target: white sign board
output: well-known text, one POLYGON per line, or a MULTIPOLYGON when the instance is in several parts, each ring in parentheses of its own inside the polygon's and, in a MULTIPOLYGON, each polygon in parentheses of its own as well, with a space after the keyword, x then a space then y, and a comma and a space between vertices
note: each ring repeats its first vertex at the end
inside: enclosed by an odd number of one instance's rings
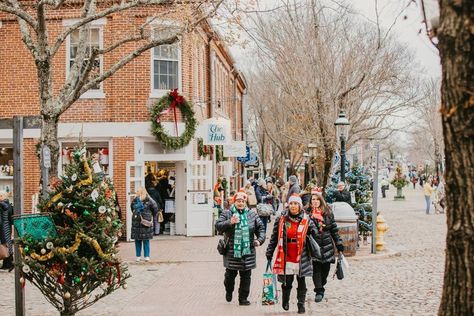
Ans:
POLYGON ((246 155, 246 142, 244 141, 235 141, 228 145, 224 145, 224 157, 245 157, 246 155))
POLYGON ((230 145, 232 141, 231 126, 230 121, 226 119, 222 118, 211 118, 203 121, 199 126, 195 137, 203 137, 203 145, 230 145))

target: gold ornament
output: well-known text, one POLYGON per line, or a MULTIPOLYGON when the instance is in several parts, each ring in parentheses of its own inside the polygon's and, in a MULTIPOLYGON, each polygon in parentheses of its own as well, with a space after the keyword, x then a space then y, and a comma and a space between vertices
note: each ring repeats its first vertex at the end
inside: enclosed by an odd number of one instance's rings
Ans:
POLYGON ((65 292, 67 293, 64 293, 64 297, 65 299, 69 299, 71 296, 69 292, 65 292))

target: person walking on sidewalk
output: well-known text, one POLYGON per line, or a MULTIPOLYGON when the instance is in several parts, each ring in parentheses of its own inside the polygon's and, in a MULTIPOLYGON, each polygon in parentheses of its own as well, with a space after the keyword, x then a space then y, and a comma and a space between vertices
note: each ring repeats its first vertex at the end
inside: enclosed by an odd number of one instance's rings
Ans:
POLYGON ((223 257, 223 264, 226 269, 224 283, 227 301, 231 303, 237 274, 240 274, 240 281, 238 297, 239 305, 250 305, 248 298, 250 290, 251 278, 251 271, 256 268, 256 253, 255 248, 263 244, 265 240, 264 226, 255 210, 250 210, 247 206, 248 195, 242 190, 235 194, 233 200, 234 202, 230 209, 222 212, 215 224, 217 231, 224 233, 224 239, 227 239, 227 250, 223 257))
POLYGON ((12 228, 13 222, 12 217, 13 213, 13 209, 8 199, 8 194, 4 191, 0 191, 0 244, 3 244, 7 246, 9 255, 8 257, 3 259, 3 263, 0 269, 12 271, 14 267, 13 260, 12 228))
POLYGON ((142 244, 144 253, 145 261, 150 261, 150 240, 153 239, 154 232, 153 225, 153 219, 156 215, 158 211, 158 207, 155 201, 149 197, 148 193, 144 187, 140 187, 137 191, 136 196, 132 203, 131 207, 133 215, 132 217, 131 238, 135 240, 136 258, 137 263, 141 261, 142 244))
POLYGON ((382 198, 386 198, 386 192, 389 188, 389 183, 385 177, 383 177, 380 184, 381 184, 381 186, 382 198))
POLYGON ((435 189, 431 186, 431 181, 426 181, 423 187, 426 204, 426 214, 428 214, 430 213, 431 197, 435 189))
POLYGON ((325 290, 324 286, 326 285, 328 276, 330 269, 330 265, 335 262, 335 256, 334 243, 338 252, 344 252, 344 247, 342 241, 338 233, 338 228, 330 208, 326 203, 320 192, 313 190, 311 193, 311 202, 310 207, 307 211, 318 230, 318 235, 316 240, 320 247, 321 251, 321 259, 313 260, 313 278, 315 297, 315 302, 321 302, 324 297, 325 290))
POLYGON ((298 284, 297 291, 297 305, 299 314, 305 313, 305 302, 307 289, 305 279, 305 277, 311 277, 313 273, 312 259, 306 246, 308 233, 316 239, 317 232, 314 224, 309 217, 303 210, 303 206, 301 198, 296 194, 289 198, 289 210, 276 219, 270 241, 266 251, 267 260, 271 262, 276 247, 277 249, 276 259, 273 268, 273 273, 278 274, 278 279, 282 283, 282 306, 284 310, 289 310, 289 301, 293 280, 296 278, 298 284))

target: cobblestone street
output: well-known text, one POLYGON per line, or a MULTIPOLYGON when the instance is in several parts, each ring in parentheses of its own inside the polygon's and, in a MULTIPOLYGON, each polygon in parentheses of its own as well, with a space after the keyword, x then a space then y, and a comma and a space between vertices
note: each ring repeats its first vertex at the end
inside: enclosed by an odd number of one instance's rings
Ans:
MULTIPOLYGON (((446 232, 445 215, 426 215, 424 211, 424 197, 421 189, 405 188, 406 201, 393 201, 394 188, 392 187, 386 199, 380 200, 379 207, 389 227, 386 237, 387 250, 374 256, 368 253, 368 246, 364 246, 355 257, 348 258, 351 272, 343 281, 329 278, 324 301, 320 303, 314 303, 312 280, 308 279, 307 314, 323 313, 330 315, 435 315, 440 301, 444 264, 444 248, 446 232)), ((134 263, 133 243, 122 243, 121 256, 130 263, 129 269, 131 274, 126 290, 119 290, 78 315, 245 315, 253 314, 280 315, 296 314, 296 291, 292 290, 292 299, 289 312, 284 312, 281 306, 260 306, 261 276, 265 267, 265 245, 258 250, 258 268, 253 271, 251 294, 252 306, 239 308, 235 291, 233 303, 226 303, 224 296, 223 278, 224 270, 221 259, 215 248, 219 237, 199 238, 171 237, 159 237, 152 242, 152 263, 134 263)), ((31 284, 26 284, 26 315, 54 315, 58 314, 31 284)), ((0 277, 0 315, 14 315, 14 294, 13 273, 1 272, 0 277)))

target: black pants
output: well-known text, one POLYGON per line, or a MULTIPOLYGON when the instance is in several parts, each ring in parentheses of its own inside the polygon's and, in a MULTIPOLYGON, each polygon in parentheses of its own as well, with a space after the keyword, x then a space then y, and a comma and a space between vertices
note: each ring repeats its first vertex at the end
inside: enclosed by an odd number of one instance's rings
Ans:
POLYGON ((251 281, 251 270, 235 270, 226 268, 224 283, 226 291, 231 293, 234 291, 235 283, 235 279, 238 273, 240 274, 239 297, 239 301, 246 300, 249 294, 251 281))
POLYGON ((382 192, 382 198, 386 198, 386 190, 383 186, 381 190, 382 192))
MULTIPOLYGON (((298 303, 304 303, 306 296, 307 289, 305 279, 305 277, 302 277, 296 276, 298 286, 297 289, 297 297, 298 303)), ((292 286, 293 281, 295 277, 295 275, 286 275, 286 280, 287 281, 282 284, 282 294, 288 298, 289 298, 291 292, 292 286)))
POLYGON ((315 287, 314 292, 324 294, 325 289, 324 288, 327 282, 327 278, 329 274, 330 268, 330 263, 325 263, 313 262, 313 282, 315 287))

